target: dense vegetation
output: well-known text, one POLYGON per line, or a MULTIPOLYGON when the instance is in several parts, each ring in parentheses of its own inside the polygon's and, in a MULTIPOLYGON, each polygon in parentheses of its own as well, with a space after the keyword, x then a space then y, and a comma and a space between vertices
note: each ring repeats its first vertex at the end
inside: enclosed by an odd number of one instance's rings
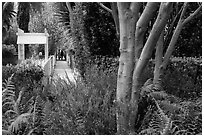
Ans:
MULTIPOLYGON (((70 49, 74 49, 75 67, 81 74, 77 80, 77 85, 72 84, 67 76, 68 81, 60 78, 55 79, 51 78, 51 83, 46 83, 43 69, 35 63, 34 59, 29 59, 17 64, 16 60, 11 60, 15 57, 17 49, 16 40, 17 22, 13 21, 14 28, 7 29, 6 25, 12 24, 9 20, 4 17, 6 22, 3 27, 6 35, 2 47, 3 64, 2 69, 2 134, 23 135, 112 135, 117 134, 117 121, 116 116, 118 107, 116 96, 119 61, 119 41, 112 16, 109 12, 105 11, 98 3, 70 3, 73 10, 73 22, 74 26, 71 26, 67 4, 65 3, 27 3, 27 8, 22 2, 19 7, 18 18, 18 23, 28 31, 33 32, 43 32, 45 27, 50 35, 49 42, 49 51, 50 55, 55 53, 57 48, 70 49), (23 22, 20 16, 26 16, 27 22, 23 22), (23 10, 29 11, 29 16, 23 14, 23 10), (35 11, 36 4, 38 8, 35 11)), ((140 81, 140 95, 138 109, 139 110, 138 117, 135 123, 136 134, 143 135, 202 135, 202 56, 201 52, 202 42, 201 38, 202 22, 202 17, 198 17, 184 27, 180 36, 174 53, 162 78, 162 87, 155 87, 153 83, 155 60, 153 55, 145 68, 140 81)), ((42 47, 35 45, 29 49, 32 54, 38 56, 38 52, 45 51, 42 47)), ((197 7, 194 2, 188 9, 188 14, 197 7)), ((108 7, 110 7, 110 3, 103 3, 108 7)))
MULTIPOLYGON (((2 99, 3 111, 2 115, 3 121, 3 134, 48 134, 52 135, 73 134, 116 134, 116 121, 115 116, 116 106, 115 102, 117 69, 117 59, 114 60, 110 58, 103 62, 107 62, 91 67, 86 73, 86 83, 78 79, 77 86, 68 83, 60 78, 57 80, 53 80, 53 84, 43 86, 41 82, 43 82, 41 69, 30 62, 30 66, 22 63, 19 67, 7 66, 7 69, 3 69, 3 79, 5 79, 3 87, 2 99), (33 80, 29 82, 27 78, 31 78, 33 80), (15 71, 17 67, 19 71, 15 71), (34 78, 38 83, 34 82, 34 78)), ((202 130, 202 108, 202 94, 201 63, 201 59, 189 58, 175 58, 170 65, 164 79, 164 91, 160 92, 155 91, 149 93, 147 89, 143 89, 142 98, 148 99, 148 96, 153 96, 156 101, 156 107, 153 100, 147 100, 150 104, 151 107, 147 110, 144 121, 139 123, 140 127, 137 134, 161 134, 163 130, 168 130, 167 134, 201 134, 202 130), (171 116, 169 120, 166 115, 171 116), (168 124, 168 127, 163 125, 168 124)), ((153 72, 152 63, 150 63, 146 69, 142 81, 147 81, 153 72)))

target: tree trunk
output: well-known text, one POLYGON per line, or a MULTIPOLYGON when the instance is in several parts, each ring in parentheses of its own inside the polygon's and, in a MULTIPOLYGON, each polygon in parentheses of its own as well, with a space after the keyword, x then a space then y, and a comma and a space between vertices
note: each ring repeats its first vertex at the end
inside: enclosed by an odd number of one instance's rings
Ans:
MULTIPOLYGON (((135 32, 136 22, 138 18, 138 14, 136 13, 139 11, 136 7, 137 11, 132 11, 130 7, 130 3, 118 3, 118 7, 120 24, 120 51, 119 66, 117 84, 117 95, 116 93, 118 107, 117 108, 117 130, 118 134, 127 134, 128 132, 129 126, 128 122, 129 116, 129 110, 128 106, 130 98, 132 87, 132 79, 134 64, 134 49, 135 41, 134 36, 135 32), (132 13, 135 12, 135 14, 132 13)), ((138 5, 134 5, 138 7, 140 6, 138 5)), ((135 10, 133 6, 132 8, 134 10, 135 10)))
POLYGON ((160 36, 159 41, 158 39, 156 50, 155 57, 155 61, 154 76, 153 83, 155 88, 160 89, 161 89, 161 85, 162 71, 161 73, 162 69, 160 67, 162 63, 163 54, 164 38, 164 31, 163 31, 160 36))
MULTIPOLYGON (((139 90, 141 75, 142 74, 144 69, 152 54, 152 52, 159 38, 159 37, 165 26, 172 7, 172 3, 162 3, 160 6, 159 13, 155 22, 153 28, 151 32, 143 49, 139 59, 135 67, 133 75, 133 82, 132 89, 131 104, 132 108, 131 115, 131 121, 134 122, 135 122, 137 118, 138 108, 138 102, 140 94, 140 90, 139 90)), ((133 127, 132 127, 133 129, 135 128, 133 127)))
MULTIPOLYGON (((135 57, 134 62, 135 60, 135 67, 137 64, 137 62, 139 58, 143 47, 144 35, 147 28, 147 26, 149 22, 153 16, 154 13, 159 5, 159 3, 154 3, 150 2, 149 4, 148 2, 141 16, 138 21, 136 26, 135 39, 135 57)), ((135 124, 137 105, 135 105, 135 103, 137 104, 138 102, 138 98, 135 100, 131 100, 130 110, 132 110, 130 114, 130 120, 129 118, 130 128, 131 132, 134 133, 135 128, 135 124)), ((132 89, 134 89, 133 84, 134 86, 134 82, 132 85, 132 89)), ((134 75, 133 77, 133 81, 135 82, 134 75)), ((132 94, 131 96, 133 96, 132 94)))
MULTIPOLYGON (((30 3, 28 2, 19 2, 17 16, 17 21, 20 29, 21 29, 26 33, 30 32, 29 31, 28 29, 30 18, 30 3)), ((30 53, 29 49, 29 45, 27 44, 25 44, 25 59, 29 57, 29 53, 30 53)))

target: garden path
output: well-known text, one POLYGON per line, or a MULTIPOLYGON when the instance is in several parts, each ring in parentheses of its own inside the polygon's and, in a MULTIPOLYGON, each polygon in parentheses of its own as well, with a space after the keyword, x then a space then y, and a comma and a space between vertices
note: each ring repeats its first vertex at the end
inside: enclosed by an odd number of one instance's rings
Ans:
POLYGON ((60 78, 68 81, 70 80, 71 82, 76 83, 76 80, 75 80, 73 71, 68 65, 66 61, 56 61, 56 64, 53 76, 55 78, 53 79, 60 77, 60 78), (69 80, 67 78, 68 75, 69 80))

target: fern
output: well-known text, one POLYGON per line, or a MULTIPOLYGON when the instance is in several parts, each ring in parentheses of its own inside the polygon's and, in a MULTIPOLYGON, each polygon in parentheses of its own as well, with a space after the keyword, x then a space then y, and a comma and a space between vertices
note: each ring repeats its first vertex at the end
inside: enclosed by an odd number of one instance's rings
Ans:
POLYGON ((3 112, 5 115, 9 115, 10 113, 14 114, 18 114, 18 112, 16 112, 14 108, 15 108, 15 93, 14 89, 15 89, 13 84, 12 81, 13 74, 12 76, 8 78, 8 80, 4 82, 4 88, 2 94, 2 106, 3 112), (3 110, 7 109, 6 110, 6 111, 3 110))
POLYGON ((169 96, 163 91, 154 91, 156 92, 151 92, 150 95, 151 96, 155 99, 158 100, 163 100, 167 98, 169 96))
POLYGON ((29 134, 43 134, 44 130, 45 130, 43 126, 44 126, 43 123, 45 115, 45 112, 43 112, 43 108, 44 108, 45 101, 43 101, 43 99, 38 95, 37 97, 36 95, 35 103, 33 107, 34 111, 33 110, 32 123, 32 127, 30 131, 29 130, 29 134))
POLYGON ((17 117, 16 118, 11 124, 8 129, 9 132, 11 133, 15 133, 19 131, 22 127, 22 126, 24 123, 27 124, 29 123, 28 119, 30 118, 32 114, 30 113, 24 113, 22 114, 17 117))

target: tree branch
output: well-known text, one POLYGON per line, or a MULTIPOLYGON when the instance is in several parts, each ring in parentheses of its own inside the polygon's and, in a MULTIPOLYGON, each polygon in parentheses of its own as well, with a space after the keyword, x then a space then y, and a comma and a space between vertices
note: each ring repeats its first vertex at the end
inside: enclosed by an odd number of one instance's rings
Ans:
POLYGON ((115 23, 117 36, 119 36, 120 31, 119 28, 119 20, 117 7, 117 3, 116 2, 112 2, 111 5, 112 12, 111 12, 115 23))
POLYGON ((112 13, 112 10, 107 7, 101 3, 99 2, 97 2, 102 8, 111 13, 112 13))
POLYGON ((202 8, 202 5, 200 5, 196 11, 187 18, 184 20, 183 25, 184 25, 194 18, 199 12, 202 8))
POLYGON ((177 10, 177 14, 174 18, 173 22, 171 22, 170 27, 168 29, 164 43, 164 47, 168 46, 167 45, 170 41, 169 42, 170 38, 170 36, 174 33, 172 33, 174 29, 173 29, 176 22, 178 22, 179 19, 182 11, 182 6, 178 12, 178 8, 177 10))

